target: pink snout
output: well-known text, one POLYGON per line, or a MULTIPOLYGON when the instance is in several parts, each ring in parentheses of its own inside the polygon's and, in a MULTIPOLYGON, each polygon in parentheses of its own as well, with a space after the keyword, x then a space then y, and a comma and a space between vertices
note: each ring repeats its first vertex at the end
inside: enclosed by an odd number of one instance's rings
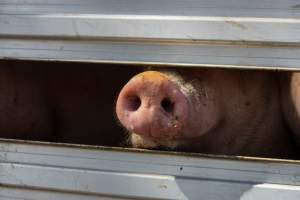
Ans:
POLYGON ((119 119, 123 126, 133 133, 154 138, 166 137, 169 138, 176 138, 180 133, 186 124, 187 122, 189 106, 187 98, 181 91, 178 85, 166 75, 162 73, 154 71, 148 71, 137 75, 130 80, 124 87, 120 93, 117 101, 116 112, 119 119))

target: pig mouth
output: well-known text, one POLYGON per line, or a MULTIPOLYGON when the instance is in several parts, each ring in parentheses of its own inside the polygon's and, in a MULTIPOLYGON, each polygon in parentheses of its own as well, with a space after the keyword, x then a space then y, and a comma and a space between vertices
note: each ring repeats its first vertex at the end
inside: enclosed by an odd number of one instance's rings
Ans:
POLYGON ((190 143, 180 138, 160 138, 149 136, 145 136, 133 133, 131 133, 129 137, 129 145, 134 148, 138 148, 156 150, 163 150, 168 151, 181 150, 185 149, 186 143, 190 143))
MULTIPOLYGON (((128 136, 127 145, 134 148, 148 149, 153 150, 174 151, 200 153, 208 153, 210 150, 210 144, 213 142, 212 137, 215 137, 216 140, 218 136, 214 133, 221 132, 218 130, 222 129, 223 120, 203 133, 199 134, 183 134, 181 131, 181 134, 157 134, 162 136, 158 138, 156 134, 152 135, 151 134, 143 135, 131 132, 128 136)), ((192 131, 194 130, 189 130, 192 131)))

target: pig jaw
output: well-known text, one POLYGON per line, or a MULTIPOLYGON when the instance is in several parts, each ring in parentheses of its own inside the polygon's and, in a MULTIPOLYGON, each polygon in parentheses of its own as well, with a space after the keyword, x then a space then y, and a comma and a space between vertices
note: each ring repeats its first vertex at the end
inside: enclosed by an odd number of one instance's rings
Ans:
MULTIPOLYGON (((130 142, 133 147, 150 148, 157 148, 176 149, 183 146, 186 141, 190 144, 195 139, 211 131, 218 123, 217 113, 218 107, 211 99, 205 97, 197 92, 197 88, 192 84, 173 74, 150 71, 139 74, 131 79, 121 92, 118 98, 116 109, 117 115, 120 121, 131 133, 130 138, 130 142), (163 102, 166 98, 173 106, 170 112, 166 111, 163 102)), ((195 84, 199 87, 205 87, 198 84, 195 84)), ((196 83, 194 78, 193 83, 196 83)), ((211 97, 214 95, 208 95, 211 97)))

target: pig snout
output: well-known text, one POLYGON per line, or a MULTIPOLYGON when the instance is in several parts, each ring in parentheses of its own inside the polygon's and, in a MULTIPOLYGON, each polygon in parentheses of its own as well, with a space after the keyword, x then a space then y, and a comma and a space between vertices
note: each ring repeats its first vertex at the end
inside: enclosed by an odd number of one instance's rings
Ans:
POLYGON ((181 91, 179 86, 167 76, 162 73, 154 71, 148 71, 137 75, 130 80, 124 87, 120 93, 117 100, 116 111, 118 117, 123 126, 129 130, 129 131, 139 135, 155 138, 165 137, 174 138, 181 132, 185 125, 188 117, 189 104, 187 98, 181 91))

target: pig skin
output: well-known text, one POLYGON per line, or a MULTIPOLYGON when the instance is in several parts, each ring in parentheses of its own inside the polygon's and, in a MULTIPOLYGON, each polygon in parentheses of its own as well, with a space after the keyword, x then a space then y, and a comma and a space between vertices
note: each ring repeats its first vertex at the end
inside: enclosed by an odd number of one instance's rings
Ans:
POLYGON ((300 72, 280 72, 281 99, 284 116, 284 118, 290 129, 293 134, 293 140, 297 143, 298 147, 299 145, 298 152, 300 152, 300 72))
MULTIPOLYGON (((142 148, 179 150, 215 154, 254 156, 284 158, 296 158, 295 145, 293 141, 288 128, 283 117, 280 100, 280 94, 278 78, 276 72, 265 71, 210 69, 179 69, 175 70, 159 70, 168 80, 178 85, 179 90, 185 95, 189 103, 189 113, 188 120, 179 126, 185 128, 167 133, 163 132, 164 127, 153 128, 152 133, 147 133, 142 129, 136 129, 141 132, 131 132, 129 135, 129 144, 134 147, 142 148)), ((132 93, 138 86, 132 84, 142 84, 145 82, 150 83, 151 81, 145 81, 147 74, 155 72, 145 72, 131 79, 124 87, 119 96, 116 107, 117 114, 121 122, 130 131, 134 124, 127 123, 140 123, 138 120, 148 119, 147 114, 142 114, 130 121, 125 118, 132 114, 125 113, 122 102, 126 96, 127 89, 132 93), (131 83, 137 80, 139 76, 143 76, 143 80, 138 83, 131 83)), ((151 94, 153 98, 161 95, 157 89, 149 88, 146 86, 141 87, 143 91, 153 93, 153 90, 157 90, 157 95, 151 94)), ((154 79, 149 76, 149 79, 154 79)))

